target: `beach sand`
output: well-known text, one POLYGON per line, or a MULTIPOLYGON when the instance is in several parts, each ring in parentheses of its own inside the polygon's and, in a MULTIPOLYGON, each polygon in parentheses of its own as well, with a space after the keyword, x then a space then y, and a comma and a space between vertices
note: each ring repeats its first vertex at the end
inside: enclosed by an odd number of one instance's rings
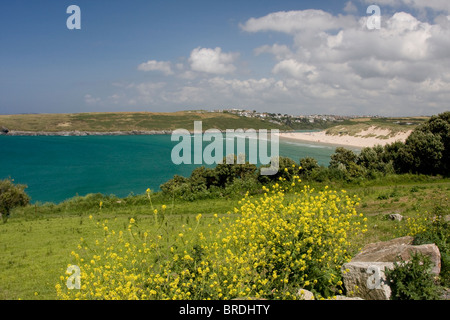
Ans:
POLYGON ((356 136, 344 135, 330 135, 326 134, 326 131, 310 132, 303 132, 281 133, 279 135, 280 139, 287 139, 291 140, 326 144, 330 145, 347 146, 359 148, 369 147, 373 147, 377 145, 381 145, 383 146, 398 141, 404 142, 412 131, 400 132, 393 136, 386 139, 381 138, 378 136, 388 136, 391 132, 388 130, 372 127, 367 130, 359 132, 356 136))

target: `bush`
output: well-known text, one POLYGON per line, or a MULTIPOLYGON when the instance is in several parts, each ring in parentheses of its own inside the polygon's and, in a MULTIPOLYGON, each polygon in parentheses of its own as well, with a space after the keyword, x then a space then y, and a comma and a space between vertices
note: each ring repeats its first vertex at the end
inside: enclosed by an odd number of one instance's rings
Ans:
POLYGON ((255 178, 249 178, 247 179, 238 179, 234 180, 234 182, 226 186, 223 192, 225 195, 234 196, 238 196, 238 194, 241 198, 243 196, 248 192, 251 194, 257 193, 256 192, 261 189, 261 185, 257 179, 255 178))
POLYGON ((426 220, 429 223, 424 223, 424 226, 421 232, 414 235, 414 244, 420 245, 421 244, 426 244, 433 243, 437 245, 441 254, 441 270, 440 277, 443 286, 450 286, 450 245, 449 241, 450 237, 449 224, 445 219, 445 216, 449 214, 449 208, 437 204, 430 215, 432 217, 426 220))
POLYGON ((450 176, 450 112, 443 113, 432 117, 426 122, 415 129, 407 139, 404 145, 397 149, 395 162, 397 170, 401 172, 408 172, 428 174, 440 174, 446 176, 450 176))
POLYGON ((304 158, 300 159, 300 165, 301 169, 300 171, 302 175, 308 178, 314 170, 319 168, 320 167, 316 159, 309 157, 304 158))
POLYGON ((430 132, 414 131, 408 138, 405 143, 405 145, 399 152, 399 156, 400 166, 403 172, 408 172, 428 174, 437 174, 442 173, 442 159, 445 148, 443 143, 440 137, 430 132))
POLYGON ((232 194, 231 190, 236 189, 238 185, 248 185, 255 184, 257 169, 256 165, 250 164, 247 162, 243 164, 236 164, 238 158, 234 157, 234 164, 226 164, 226 158, 223 159, 223 163, 218 165, 213 169, 202 166, 193 170, 189 178, 176 175, 170 180, 160 186, 161 189, 166 196, 175 197, 186 200, 191 201, 208 198, 215 196, 220 196, 225 193, 232 194), (251 181, 250 183, 242 182, 247 180, 251 181))
POLYGON ((394 270, 386 270, 386 278, 392 290, 391 296, 391 300, 436 300, 440 298, 440 287, 436 285, 433 274, 430 272, 432 265, 430 258, 419 253, 414 253, 412 257, 411 261, 403 261, 394 263, 394 270))
POLYGON ((349 168, 351 164, 355 164, 357 160, 357 155, 352 151, 342 147, 338 147, 333 155, 331 155, 331 159, 329 167, 332 168, 338 168, 340 163, 341 164, 346 168, 344 169, 349 169, 349 168))
POLYGON ((30 201, 30 197, 23 191, 28 187, 25 185, 15 185, 11 179, 7 179, 0 181, 0 216, 5 224, 10 215, 12 209, 16 207, 24 206, 28 205, 30 201))
MULTIPOLYGON (((297 163, 293 160, 287 157, 279 156, 279 169, 277 173, 269 176, 260 174, 261 168, 259 170, 258 175, 258 179, 262 184, 267 185, 271 183, 276 181, 280 181, 280 179, 287 181, 292 181, 294 175, 298 174, 300 169, 297 163)), ((271 165, 266 165, 263 167, 268 167, 271 165)))

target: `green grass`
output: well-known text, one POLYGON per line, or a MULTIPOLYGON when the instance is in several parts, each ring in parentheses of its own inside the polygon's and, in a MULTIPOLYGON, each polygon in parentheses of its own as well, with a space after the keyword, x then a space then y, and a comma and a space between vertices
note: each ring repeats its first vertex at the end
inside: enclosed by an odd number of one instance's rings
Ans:
MULTIPOLYGON (((6 300, 25 299, 56 299, 55 285, 70 263, 74 262, 70 252, 77 249, 81 237, 88 243, 94 243, 96 239, 102 239, 101 232, 95 223, 108 220, 109 229, 126 230, 130 218, 134 218, 142 230, 154 230, 154 217, 148 199, 144 194, 122 199, 97 195, 90 196, 74 198, 60 204, 43 204, 16 209, 6 224, 0 224, 0 299, 6 300), (99 208, 99 201, 103 201, 103 208, 99 208), (88 219, 91 214, 93 219, 88 219)), ((353 185, 334 185, 335 189, 345 188, 350 195, 357 194, 361 199, 358 211, 364 213, 368 220, 368 231, 363 238, 354 239, 355 246, 359 248, 368 243, 387 240, 403 235, 405 222, 392 221, 387 218, 390 213, 399 213, 406 217, 413 217, 433 210, 437 204, 448 208, 448 196, 450 192, 450 179, 437 179, 415 180, 411 177, 399 177, 394 185, 388 181, 376 181, 363 186, 353 185)), ((166 215, 167 219, 166 230, 171 233, 178 233, 183 228, 194 228, 197 214, 202 213, 202 223, 197 231, 202 232, 215 231, 208 223, 214 214, 224 214, 238 206, 239 198, 226 198, 199 200, 194 202, 182 201, 166 198, 161 194, 156 194, 152 196, 153 206, 161 211, 162 204, 167 204, 166 215)), ((324 188, 325 184, 315 184, 316 189, 324 188)))
MULTIPOLYGON (((0 256, 0 300, 33 299, 56 299, 54 286, 59 277, 73 261, 71 251, 76 249, 81 237, 89 243, 93 243, 97 238, 98 227, 89 219, 89 215, 93 215, 95 221, 101 221, 108 220, 110 228, 116 230, 125 230, 131 217, 135 218, 141 228, 152 230, 154 218, 147 196, 138 196, 118 200, 112 197, 104 197, 100 195, 90 195, 71 199, 58 205, 48 204, 17 209, 7 223, 0 225, 0 246, 2 254, 0 256), (99 208, 99 198, 104 202, 102 209, 99 208)), ((234 209, 239 199, 229 199, 205 200, 189 203, 173 203, 168 198, 166 214, 168 226, 168 230, 178 233, 182 225, 189 225, 195 221, 195 217, 198 213, 202 213, 206 220, 215 213, 222 214, 234 209)), ((152 201, 155 208, 161 209, 162 199, 156 195, 152 201)))

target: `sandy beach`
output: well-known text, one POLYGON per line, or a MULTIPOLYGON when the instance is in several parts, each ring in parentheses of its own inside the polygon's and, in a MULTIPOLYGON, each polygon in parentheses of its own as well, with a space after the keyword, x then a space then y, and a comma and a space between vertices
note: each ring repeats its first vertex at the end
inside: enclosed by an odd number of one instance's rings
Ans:
POLYGON ((389 135, 391 131, 372 127, 367 130, 359 132, 356 136, 344 135, 330 135, 326 134, 326 131, 312 132, 303 132, 281 133, 279 135, 280 139, 285 139, 308 142, 321 143, 331 145, 347 146, 360 148, 369 147, 373 147, 377 145, 381 145, 383 146, 398 141, 405 141, 412 131, 400 132, 393 136, 386 139, 379 137, 389 135))

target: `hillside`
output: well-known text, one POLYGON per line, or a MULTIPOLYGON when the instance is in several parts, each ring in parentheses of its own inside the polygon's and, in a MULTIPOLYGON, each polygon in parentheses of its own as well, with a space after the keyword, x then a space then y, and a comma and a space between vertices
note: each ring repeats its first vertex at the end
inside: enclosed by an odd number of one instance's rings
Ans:
POLYGON ((222 130, 229 129, 270 129, 291 130, 288 126, 272 123, 268 121, 254 118, 249 118, 227 113, 220 113, 196 111, 182 111, 171 113, 129 112, 105 113, 54 114, 0 115, 0 128, 6 128, 10 131, 39 132, 71 132, 75 131, 96 132, 137 131, 169 131, 177 129, 182 129, 193 130, 194 121, 203 121, 203 130, 214 128, 222 130))

